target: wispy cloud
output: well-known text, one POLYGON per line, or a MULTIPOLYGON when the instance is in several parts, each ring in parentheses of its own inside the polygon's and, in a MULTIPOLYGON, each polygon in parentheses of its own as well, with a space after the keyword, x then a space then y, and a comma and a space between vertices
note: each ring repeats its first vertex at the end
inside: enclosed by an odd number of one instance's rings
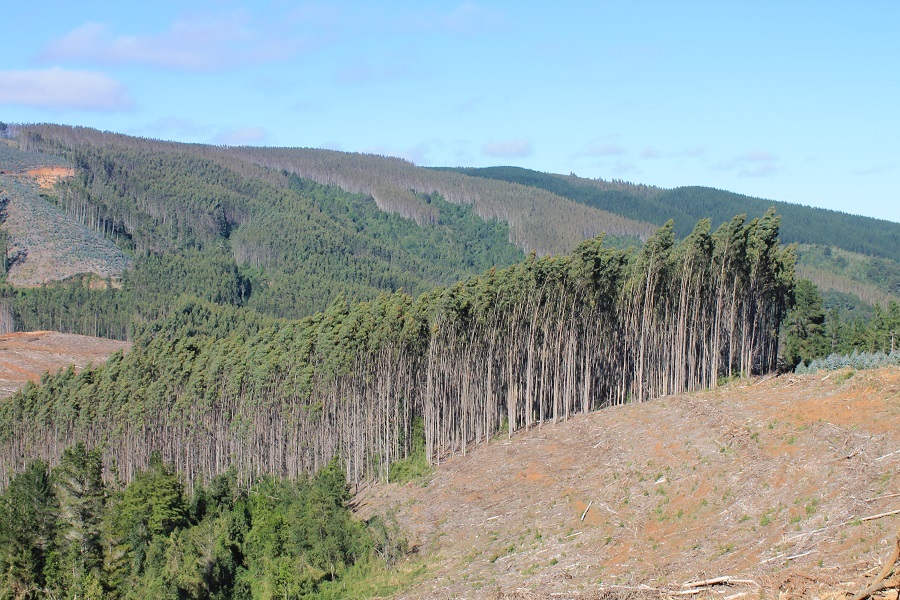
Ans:
POLYGON ((224 15, 199 15, 174 21, 166 31, 138 34, 116 34, 99 22, 87 22, 46 45, 38 56, 38 60, 49 63, 80 62, 102 65, 136 65, 183 70, 211 70, 285 59, 309 47, 312 43, 311 39, 302 35, 290 36, 260 31, 244 12, 236 12, 224 15))
POLYGON ((337 82, 345 84, 368 84, 389 82, 404 79, 421 77, 425 74, 413 65, 408 58, 393 58, 385 59, 381 64, 360 60, 343 68, 337 75, 337 82))
POLYGON ((512 140, 490 141, 482 145, 482 153, 488 156, 504 158, 518 158, 528 156, 533 153, 531 142, 524 139, 514 139, 512 140))
POLYGON ((217 144, 240 146, 260 144, 266 140, 268 136, 267 132, 263 129, 258 127, 247 127, 222 131, 214 137, 212 141, 217 144))
POLYGON ((875 165, 850 171, 850 174, 856 176, 866 176, 875 175, 891 171, 894 169, 894 165, 890 163, 884 163, 879 165, 875 165))
POLYGON ((627 152, 625 148, 619 145, 601 141, 597 141, 589 144, 582 153, 583 156, 621 156, 626 154, 627 152))
POLYGON ((770 152, 765 150, 755 150, 745 152, 737 156, 730 160, 722 161, 712 166, 715 170, 731 171, 742 177, 763 177, 772 175, 777 172, 779 160, 777 156, 770 152))
POLYGON ((504 14, 498 11, 486 8, 474 2, 465 2, 448 11, 429 10, 409 14, 400 19, 399 24, 401 29, 414 31, 419 33, 424 32, 439 31, 464 35, 470 35, 500 29, 506 25, 507 20, 504 14))
POLYGON ((468 114, 474 111, 483 103, 484 99, 478 95, 464 99, 463 101, 456 105, 455 109, 457 114, 461 115, 468 114))
POLYGON ((706 153, 706 146, 696 146, 689 148, 680 150, 668 151, 663 151, 656 148, 648 147, 643 149, 639 154, 640 158, 647 159, 672 158, 694 158, 702 156, 706 153))
POLYGON ((115 111, 131 108, 133 103, 125 87, 119 82, 99 72, 80 70, 68 70, 55 67, 50 69, 40 70, 0 71, 0 104, 13 104, 45 108, 62 109, 78 109, 98 111, 115 111))

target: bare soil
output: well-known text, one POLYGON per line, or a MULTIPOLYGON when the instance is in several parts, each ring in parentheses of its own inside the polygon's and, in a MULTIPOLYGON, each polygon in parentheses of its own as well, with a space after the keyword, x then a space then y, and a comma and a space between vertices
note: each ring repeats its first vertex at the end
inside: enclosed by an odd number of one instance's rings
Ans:
POLYGON ((53 373, 73 365, 77 370, 81 370, 91 363, 98 364, 108 359, 110 355, 119 350, 126 351, 131 343, 101 338, 45 331, 37 332, 23 332, 0 335, 0 398, 9 397, 24 386, 29 381, 37 382, 45 371, 53 373))
MULTIPOLYGON (((900 507, 900 369, 781 377, 733 383, 715 390, 664 398, 644 404, 615 407, 500 439, 438 465, 429 482, 376 485, 360 491, 355 500, 362 519, 379 513, 395 520, 418 552, 407 560, 426 571, 418 584, 400 596, 406 598, 652 598, 674 596, 692 598, 846 598, 873 578, 896 541, 900 518, 900 507), (730 577, 727 583, 691 587, 691 582, 730 577)), ((897 598, 892 590, 880 597, 897 598)))
POLYGON ((52 189, 55 184, 62 179, 73 177, 75 173, 73 168, 48 166, 27 171, 27 175, 37 182, 41 189, 52 189))

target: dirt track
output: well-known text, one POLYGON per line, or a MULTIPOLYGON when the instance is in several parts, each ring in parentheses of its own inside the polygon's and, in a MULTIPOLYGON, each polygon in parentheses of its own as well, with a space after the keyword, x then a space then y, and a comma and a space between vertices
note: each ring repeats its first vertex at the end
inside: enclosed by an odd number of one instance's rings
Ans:
POLYGON ((119 350, 127 350, 131 345, 127 342, 77 335, 43 331, 0 335, 0 398, 11 396, 29 381, 38 381, 44 371, 54 372, 72 365, 80 370, 90 363, 99 363, 104 361, 113 353, 119 350))
POLYGON ((392 513, 420 552, 409 560, 427 565, 423 581, 403 598, 585 598, 654 597, 683 590, 686 582, 725 577, 740 581, 681 596, 695 598, 845 598, 847 592, 861 589, 891 549, 900 524, 900 513, 864 520, 900 508, 900 368, 877 371, 796 376, 732 384, 719 389, 605 410, 496 441, 439 465, 429 484, 381 485, 362 491, 357 499, 360 516, 392 513))

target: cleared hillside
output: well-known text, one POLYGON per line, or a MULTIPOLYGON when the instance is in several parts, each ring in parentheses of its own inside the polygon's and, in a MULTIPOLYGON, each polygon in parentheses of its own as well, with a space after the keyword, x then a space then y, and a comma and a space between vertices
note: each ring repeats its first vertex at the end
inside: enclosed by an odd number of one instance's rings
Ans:
POLYGON ((58 171, 37 168, 28 173, 13 175, 0 175, 0 199, 4 210, 2 226, 8 237, 7 257, 10 262, 7 281, 15 286, 37 286, 53 281, 63 280, 78 274, 94 274, 102 278, 119 278, 130 265, 130 260, 113 242, 94 230, 66 216, 63 212, 40 196, 40 190, 58 176, 58 171))
POLYGON ((417 550, 408 568, 425 567, 418 583, 400 598, 656 598, 667 591, 700 598, 841 598, 870 582, 893 546, 900 524, 900 449, 895 433, 900 429, 900 368, 869 372, 833 372, 828 375, 788 376, 734 383, 709 391, 618 407, 535 428, 509 439, 505 436, 439 465, 427 484, 376 485, 357 495, 358 515, 392 514, 417 550), (721 577, 736 579, 729 585, 698 586, 692 595, 683 584, 721 577))
POLYGON ((128 349, 130 344, 115 340, 45 331, 37 332, 23 332, 0 335, 0 398, 9 397, 29 382, 38 382, 44 372, 54 373, 71 365, 78 371, 90 364, 100 364, 115 352, 128 349))

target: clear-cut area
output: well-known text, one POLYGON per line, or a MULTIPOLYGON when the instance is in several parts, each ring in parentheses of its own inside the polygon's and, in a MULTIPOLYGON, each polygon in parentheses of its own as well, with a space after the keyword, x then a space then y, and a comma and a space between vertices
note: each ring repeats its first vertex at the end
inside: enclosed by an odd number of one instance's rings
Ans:
POLYGON ((19 390, 29 381, 38 382, 42 373, 46 371, 53 373, 72 365, 79 371, 89 364, 98 364, 109 358, 114 352, 127 350, 131 343, 108 339, 46 331, 22 332, 0 335, 0 397, 7 397, 19 390))
POLYGON ((401 598, 655 598, 671 596, 698 598, 847 598, 873 581, 895 547, 900 519, 900 368, 874 371, 845 371, 734 382, 714 390, 608 409, 537 428, 512 437, 501 436, 465 456, 453 457, 438 466, 428 483, 377 485, 361 491, 357 498, 359 515, 391 514, 416 549, 409 568, 425 565, 420 581, 401 598))

